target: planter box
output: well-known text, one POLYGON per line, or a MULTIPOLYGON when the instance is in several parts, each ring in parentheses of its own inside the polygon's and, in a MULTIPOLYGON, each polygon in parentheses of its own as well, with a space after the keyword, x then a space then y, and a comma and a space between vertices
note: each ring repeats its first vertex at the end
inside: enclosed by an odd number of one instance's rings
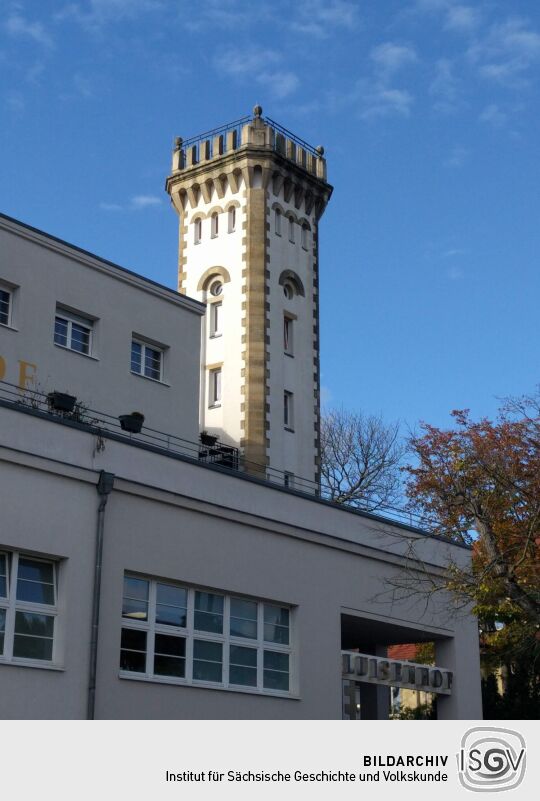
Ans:
POLYGON ((118 419, 120 420, 121 429, 127 432, 132 433, 140 433, 144 422, 144 415, 140 414, 127 414, 125 415, 120 415, 118 419))
POLYGON ((60 412, 72 413, 75 407, 77 398, 66 393, 54 391, 47 394, 47 396, 50 408, 60 412))

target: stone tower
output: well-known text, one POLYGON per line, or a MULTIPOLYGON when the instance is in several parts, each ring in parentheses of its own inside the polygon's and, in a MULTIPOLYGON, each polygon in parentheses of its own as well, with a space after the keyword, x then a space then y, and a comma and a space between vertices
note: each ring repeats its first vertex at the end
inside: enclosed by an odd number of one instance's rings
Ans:
POLYGON ((256 105, 254 115, 186 141, 176 139, 171 175, 165 185, 180 218, 178 290, 209 304, 202 339, 200 417, 201 428, 218 436, 225 443, 240 447, 247 470, 301 489, 310 489, 319 477, 319 334, 318 311, 318 223, 333 190, 327 182, 323 147, 313 148, 261 114, 263 109, 256 105))

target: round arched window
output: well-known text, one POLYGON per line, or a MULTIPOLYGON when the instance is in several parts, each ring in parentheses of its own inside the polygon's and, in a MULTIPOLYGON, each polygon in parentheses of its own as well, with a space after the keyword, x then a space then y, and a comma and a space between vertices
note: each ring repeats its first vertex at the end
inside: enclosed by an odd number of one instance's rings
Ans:
POLYGON ((223 289, 223 285, 222 281, 219 280, 215 280, 210 286, 210 294, 214 296, 218 296, 222 294, 223 289))
POLYGON ((283 285, 283 291, 286 298, 290 300, 294 297, 295 291, 294 293, 294 288, 291 282, 289 281, 285 281, 283 285))

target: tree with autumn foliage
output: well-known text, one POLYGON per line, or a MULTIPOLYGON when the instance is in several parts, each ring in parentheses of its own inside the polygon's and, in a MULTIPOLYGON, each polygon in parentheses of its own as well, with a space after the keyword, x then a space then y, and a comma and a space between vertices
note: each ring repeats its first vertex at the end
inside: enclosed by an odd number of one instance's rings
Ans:
POLYGON ((442 585, 465 603, 471 603, 480 620, 482 645, 489 667, 506 665, 511 675, 520 670, 526 673, 524 692, 530 693, 533 704, 540 704, 540 389, 534 396, 506 401, 495 422, 485 419, 474 422, 467 411, 454 411, 452 415, 455 425, 446 431, 424 423, 419 434, 411 438, 410 444, 417 463, 406 468, 408 474, 407 493, 411 510, 421 515, 424 525, 435 533, 472 547, 472 563, 469 572, 450 564, 442 585))

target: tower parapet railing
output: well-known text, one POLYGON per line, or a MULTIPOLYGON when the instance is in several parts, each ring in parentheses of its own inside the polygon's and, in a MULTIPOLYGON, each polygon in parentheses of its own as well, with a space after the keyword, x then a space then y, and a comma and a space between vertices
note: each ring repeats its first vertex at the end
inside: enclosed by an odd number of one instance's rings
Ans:
POLYGON ((262 107, 255 106, 253 116, 246 116, 232 122, 186 140, 177 136, 173 153, 172 168, 173 173, 190 169, 222 157, 246 147, 253 146, 274 152, 285 158, 320 180, 326 181, 327 175, 323 146, 314 147, 271 119, 262 117, 262 107))

